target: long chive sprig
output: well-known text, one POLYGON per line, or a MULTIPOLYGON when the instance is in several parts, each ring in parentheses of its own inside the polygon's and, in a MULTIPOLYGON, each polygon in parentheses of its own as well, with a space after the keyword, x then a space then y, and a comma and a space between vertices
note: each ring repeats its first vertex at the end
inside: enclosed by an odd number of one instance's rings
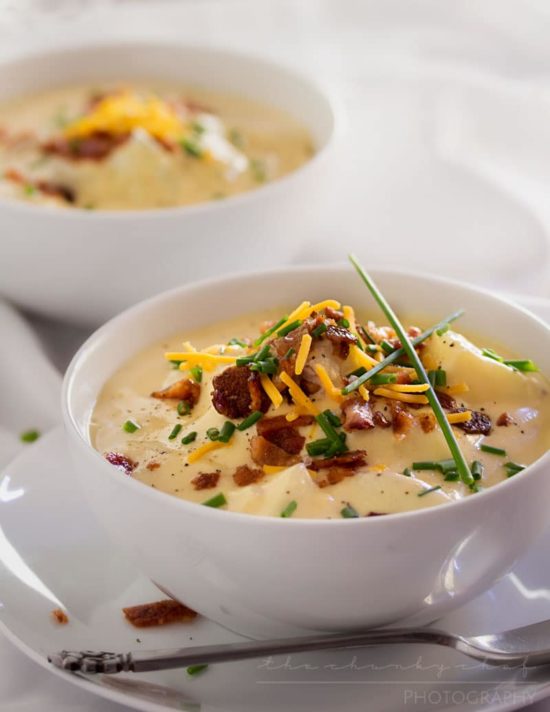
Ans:
POLYGON ((435 416, 447 442, 450 451, 456 464, 456 468, 462 481, 470 487, 474 484, 474 479, 450 425, 441 406, 422 363, 409 337, 397 316, 376 285, 360 264, 355 256, 350 255, 350 261, 380 307, 394 330, 402 345, 404 351, 415 368, 419 381, 428 385, 429 389, 424 392, 434 412, 435 416))

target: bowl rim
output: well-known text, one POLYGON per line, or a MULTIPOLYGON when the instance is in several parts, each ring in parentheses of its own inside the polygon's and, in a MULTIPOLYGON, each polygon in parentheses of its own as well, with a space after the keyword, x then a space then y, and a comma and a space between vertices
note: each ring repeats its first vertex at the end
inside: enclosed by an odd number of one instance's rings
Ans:
MULTIPOLYGON (((127 39, 123 40, 93 41, 89 40, 76 44, 70 42, 47 49, 43 47, 14 56, 0 59, 0 74, 14 65, 30 62, 39 62, 51 56, 77 55, 92 50, 147 51, 161 49, 169 51, 184 50, 220 57, 228 57, 252 64, 263 71, 283 75, 292 81, 306 85, 325 105, 325 109, 330 121, 329 133, 323 144, 317 148, 310 158, 291 172, 272 181, 221 200, 208 200, 188 205, 141 209, 93 210, 77 207, 63 207, 35 204, 22 200, 0 197, 0 210, 13 210, 52 218, 71 219, 101 220, 112 220, 116 222, 137 218, 145 220, 183 218, 210 212, 216 213, 244 204, 245 210, 247 202, 267 197, 271 193, 290 188, 288 184, 310 172, 333 151, 336 141, 343 133, 345 121, 343 105, 333 88, 320 81, 309 71, 297 70, 282 60, 258 53, 216 45, 147 39, 127 39)), ((29 95, 14 93, 8 100, 29 95)), ((306 125, 306 129, 311 133, 311 125, 306 125)), ((281 108, 274 104, 270 104, 275 108, 281 108)))
MULTIPOLYGON (((132 477, 120 477, 120 472, 106 461, 103 457, 81 433, 71 408, 71 394, 76 372, 81 362, 86 360, 88 352, 128 318, 158 308, 163 302, 199 289, 222 286, 227 287, 247 278, 275 277, 291 273, 308 275, 322 272, 334 276, 352 268, 342 262, 332 265, 321 265, 309 264, 277 267, 266 270, 244 271, 201 280, 173 288, 141 301, 109 320, 90 335, 74 355, 64 375, 61 397, 62 415, 66 433, 94 457, 105 476, 118 477, 117 484, 122 487, 128 486, 134 488, 137 496, 160 498, 159 503, 171 501, 172 506, 187 514, 203 512, 201 516, 212 517, 214 521, 222 521, 218 517, 229 517, 228 522, 243 523, 247 526, 252 526, 256 523, 263 525, 300 527, 385 526, 387 522, 405 521, 438 516, 438 512, 452 507, 457 513, 460 508, 478 506, 476 502, 489 503, 489 498, 499 497, 498 492, 510 491, 521 486, 526 477, 531 478, 543 465, 550 466, 550 449, 525 468, 520 477, 515 476, 470 496, 421 509, 386 514, 382 517, 363 517, 352 519, 283 518, 239 512, 208 507, 147 486, 132 477)), ((417 271, 373 266, 368 272, 374 273, 376 281, 387 275, 430 280, 437 285, 448 285, 467 290, 497 302, 543 328, 550 342, 550 325, 524 307, 493 291, 463 281, 417 271)))

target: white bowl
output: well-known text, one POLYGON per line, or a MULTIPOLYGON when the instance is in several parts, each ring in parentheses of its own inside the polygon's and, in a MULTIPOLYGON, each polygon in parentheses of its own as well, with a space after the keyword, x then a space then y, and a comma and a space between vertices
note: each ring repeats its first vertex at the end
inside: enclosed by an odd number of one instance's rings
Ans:
MULTIPOLYGON (((76 468, 93 508, 117 544, 159 587, 225 627, 254 636, 274 635, 303 630, 340 630, 402 622, 428 623, 478 595, 503 575, 546 527, 550 497, 550 452, 508 481, 458 502, 418 511, 354 520, 299 520, 262 517, 211 509, 165 494, 122 475, 91 447, 87 426, 96 398, 105 381, 136 351, 169 335, 250 311, 253 297, 254 309, 332 297, 353 304, 372 304, 372 298, 350 268, 309 267, 232 277, 173 290, 130 309, 98 330, 77 353, 66 375, 63 398, 64 417, 76 468)), ((397 311, 432 314, 434 322, 460 307, 467 309, 460 325, 533 358, 545 373, 550 373, 550 329, 532 314, 491 294, 466 285, 434 277, 395 272, 372 273, 397 311)))
POLYGON ((249 192, 221 201, 212 201, 194 206, 143 211, 91 211, 38 206, 20 201, 0 200, 0 291, 21 306, 63 318, 98 324, 141 299, 187 281, 246 267, 269 267, 275 258, 279 263, 292 260, 301 251, 290 227, 300 227, 300 217, 330 194, 331 173, 325 162, 335 135, 336 115, 332 100, 312 80, 282 66, 261 58, 213 48, 144 43, 95 45, 54 51, 0 64, 0 100, 70 83, 126 79, 156 78, 246 96, 279 107, 297 118, 310 130, 316 149, 315 157, 286 177, 249 192))

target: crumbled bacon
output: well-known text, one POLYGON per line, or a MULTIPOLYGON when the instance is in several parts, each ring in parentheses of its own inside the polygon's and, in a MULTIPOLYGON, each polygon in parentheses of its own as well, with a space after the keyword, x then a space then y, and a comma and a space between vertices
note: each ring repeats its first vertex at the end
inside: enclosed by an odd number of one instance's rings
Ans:
POLYGON ((151 462, 147 463, 146 468, 151 471, 154 471, 160 468, 161 464, 155 461, 149 461, 151 462))
POLYGON ((130 134, 115 135, 104 132, 97 132, 85 137, 74 139, 70 139, 63 137, 56 137, 47 141, 42 146, 43 153, 56 155, 66 159, 75 160, 93 160, 98 161, 104 159, 120 146, 128 140, 130 134))
POLYGON ((394 434, 401 436, 405 436, 411 429, 414 423, 414 417, 408 410, 404 404, 393 399, 390 404, 392 416, 392 423, 394 434))
POLYGON ((466 408, 462 407, 453 409, 451 412, 456 413, 470 410, 471 414, 471 418, 467 421, 455 424, 455 426, 460 428, 465 432, 469 434, 478 434, 489 435, 492 429, 492 422, 489 416, 484 413, 466 408))
POLYGON ((43 180, 35 182, 34 187, 46 195, 48 195, 61 198, 67 202, 72 204, 76 202, 76 195, 74 190, 67 186, 43 180))
POLYGON ((391 423, 381 411, 375 411, 373 415, 373 421, 376 426, 383 428, 387 428, 391 427, 391 423))
POLYGON ((107 452, 104 456, 107 461, 111 464, 124 472, 128 475, 130 475, 139 463, 135 462, 130 458, 120 453, 114 452, 107 452))
POLYGON ((314 419, 312 415, 302 415, 289 423, 285 416, 265 417, 258 421, 257 426, 257 431, 259 435, 266 436, 267 433, 286 428, 290 426, 290 425, 295 428, 310 425, 313 423, 314 419))
POLYGON ((333 467, 347 468, 356 469, 364 466, 367 464, 366 455, 366 451, 362 450, 356 450, 354 451, 349 451, 339 455, 329 458, 312 460, 308 465, 308 468, 314 471, 317 471, 333 467))
POLYGON ((341 410, 343 418, 343 426, 346 431, 359 430, 368 430, 375 427, 374 416, 370 404, 366 402, 360 397, 353 396, 344 401, 341 406, 341 410))
POLYGON ((442 407, 443 408, 449 410, 456 408, 457 406, 456 400, 446 393, 436 389, 436 395, 442 407))
POLYGON ((324 335, 333 345, 336 355, 343 359, 347 358, 349 354, 350 346, 357 343, 357 337, 346 328, 331 324, 329 324, 324 335))
POLYGON ((214 488, 217 484, 220 477, 220 473, 216 472, 209 473, 201 473, 191 480, 191 484, 193 485, 195 490, 200 490, 214 488))
POLYGON ((65 611, 58 608, 51 611, 51 615, 55 622, 60 625, 65 625, 69 623, 69 619, 65 611))
POLYGON ((343 311, 329 307, 326 307, 324 310, 326 317, 332 319, 336 322, 337 322, 342 319, 343 319, 344 315, 343 311))
POLYGON ((254 436, 250 442, 250 448, 252 460, 259 466, 268 465, 286 467, 295 464, 300 461, 299 458, 286 452, 286 451, 277 445, 272 443, 263 436, 254 436))
POLYGON ((231 366, 213 379, 212 403, 219 413, 229 418, 234 419, 246 417, 255 410, 266 412, 271 402, 261 386, 259 374, 250 370, 247 366, 231 366))
POLYGON ((407 333, 410 338, 413 339, 417 337, 422 333, 420 328, 415 326, 411 326, 407 329, 407 333))
POLYGON ((496 425, 498 426, 502 426, 506 427, 512 424, 513 424, 514 420, 513 419, 507 412, 502 412, 504 413, 500 414, 496 421, 496 425))
POLYGON ((189 403, 190 406, 194 406, 198 402, 201 390, 201 385, 189 379, 182 379, 159 391, 155 391, 151 393, 151 397, 159 399, 172 399, 183 400, 189 403))
POLYGON ((195 611, 184 605, 174 600, 169 599, 156 602, 128 607, 122 609, 127 620, 133 625, 140 628, 165 625, 170 623, 188 621, 193 620, 198 615, 195 611))
POLYGON ((237 486, 242 487, 252 484, 262 479, 265 473, 260 469, 256 468, 252 468, 246 465, 242 465, 237 468, 233 476, 233 479, 237 485, 237 486))
POLYGON ((434 414, 430 412, 419 414, 418 419, 423 432, 427 433, 432 432, 435 428, 436 424, 436 420, 434 414))
POLYGON ((405 370, 400 370, 395 374, 396 376, 396 383, 401 384, 410 384, 411 382, 411 371, 405 370))
POLYGON ((331 485, 337 484, 346 478, 355 475, 355 469, 347 467, 334 466, 327 469, 323 478, 315 480, 317 485, 321 488, 331 485))

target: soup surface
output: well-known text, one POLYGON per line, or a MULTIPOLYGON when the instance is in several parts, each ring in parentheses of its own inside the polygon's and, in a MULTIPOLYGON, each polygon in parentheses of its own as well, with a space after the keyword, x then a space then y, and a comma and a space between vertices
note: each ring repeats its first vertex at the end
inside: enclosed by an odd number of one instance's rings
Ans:
POLYGON ((67 87, 13 100, 0 108, 0 196, 65 207, 108 210, 147 209, 186 205, 224 198, 253 189, 296 170, 313 155, 313 141, 306 128, 289 115, 279 109, 240 97, 220 94, 198 88, 186 88, 152 82, 67 87))
MULTIPOLYGON (((330 300, 313 306, 305 302, 281 321, 282 309, 216 324, 194 333, 183 334, 154 345, 130 359, 107 381, 95 407, 90 427, 91 443, 120 471, 166 493, 192 501, 250 514, 312 518, 371 516, 424 508, 463 498, 514 476, 548 449, 550 442, 550 384, 529 360, 512 359, 504 350, 480 349, 459 332, 443 326, 415 346, 473 474, 473 483, 462 482, 426 395, 427 385, 420 384, 406 357, 395 352, 400 345, 391 329, 355 316, 353 309, 330 300), (353 382, 383 361, 387 365, 356 389, 353 382), (393 364, 383 360, 393 353, 393 364)), ((410 336, 422 339, 418 326, 409 327, 410 336)))

